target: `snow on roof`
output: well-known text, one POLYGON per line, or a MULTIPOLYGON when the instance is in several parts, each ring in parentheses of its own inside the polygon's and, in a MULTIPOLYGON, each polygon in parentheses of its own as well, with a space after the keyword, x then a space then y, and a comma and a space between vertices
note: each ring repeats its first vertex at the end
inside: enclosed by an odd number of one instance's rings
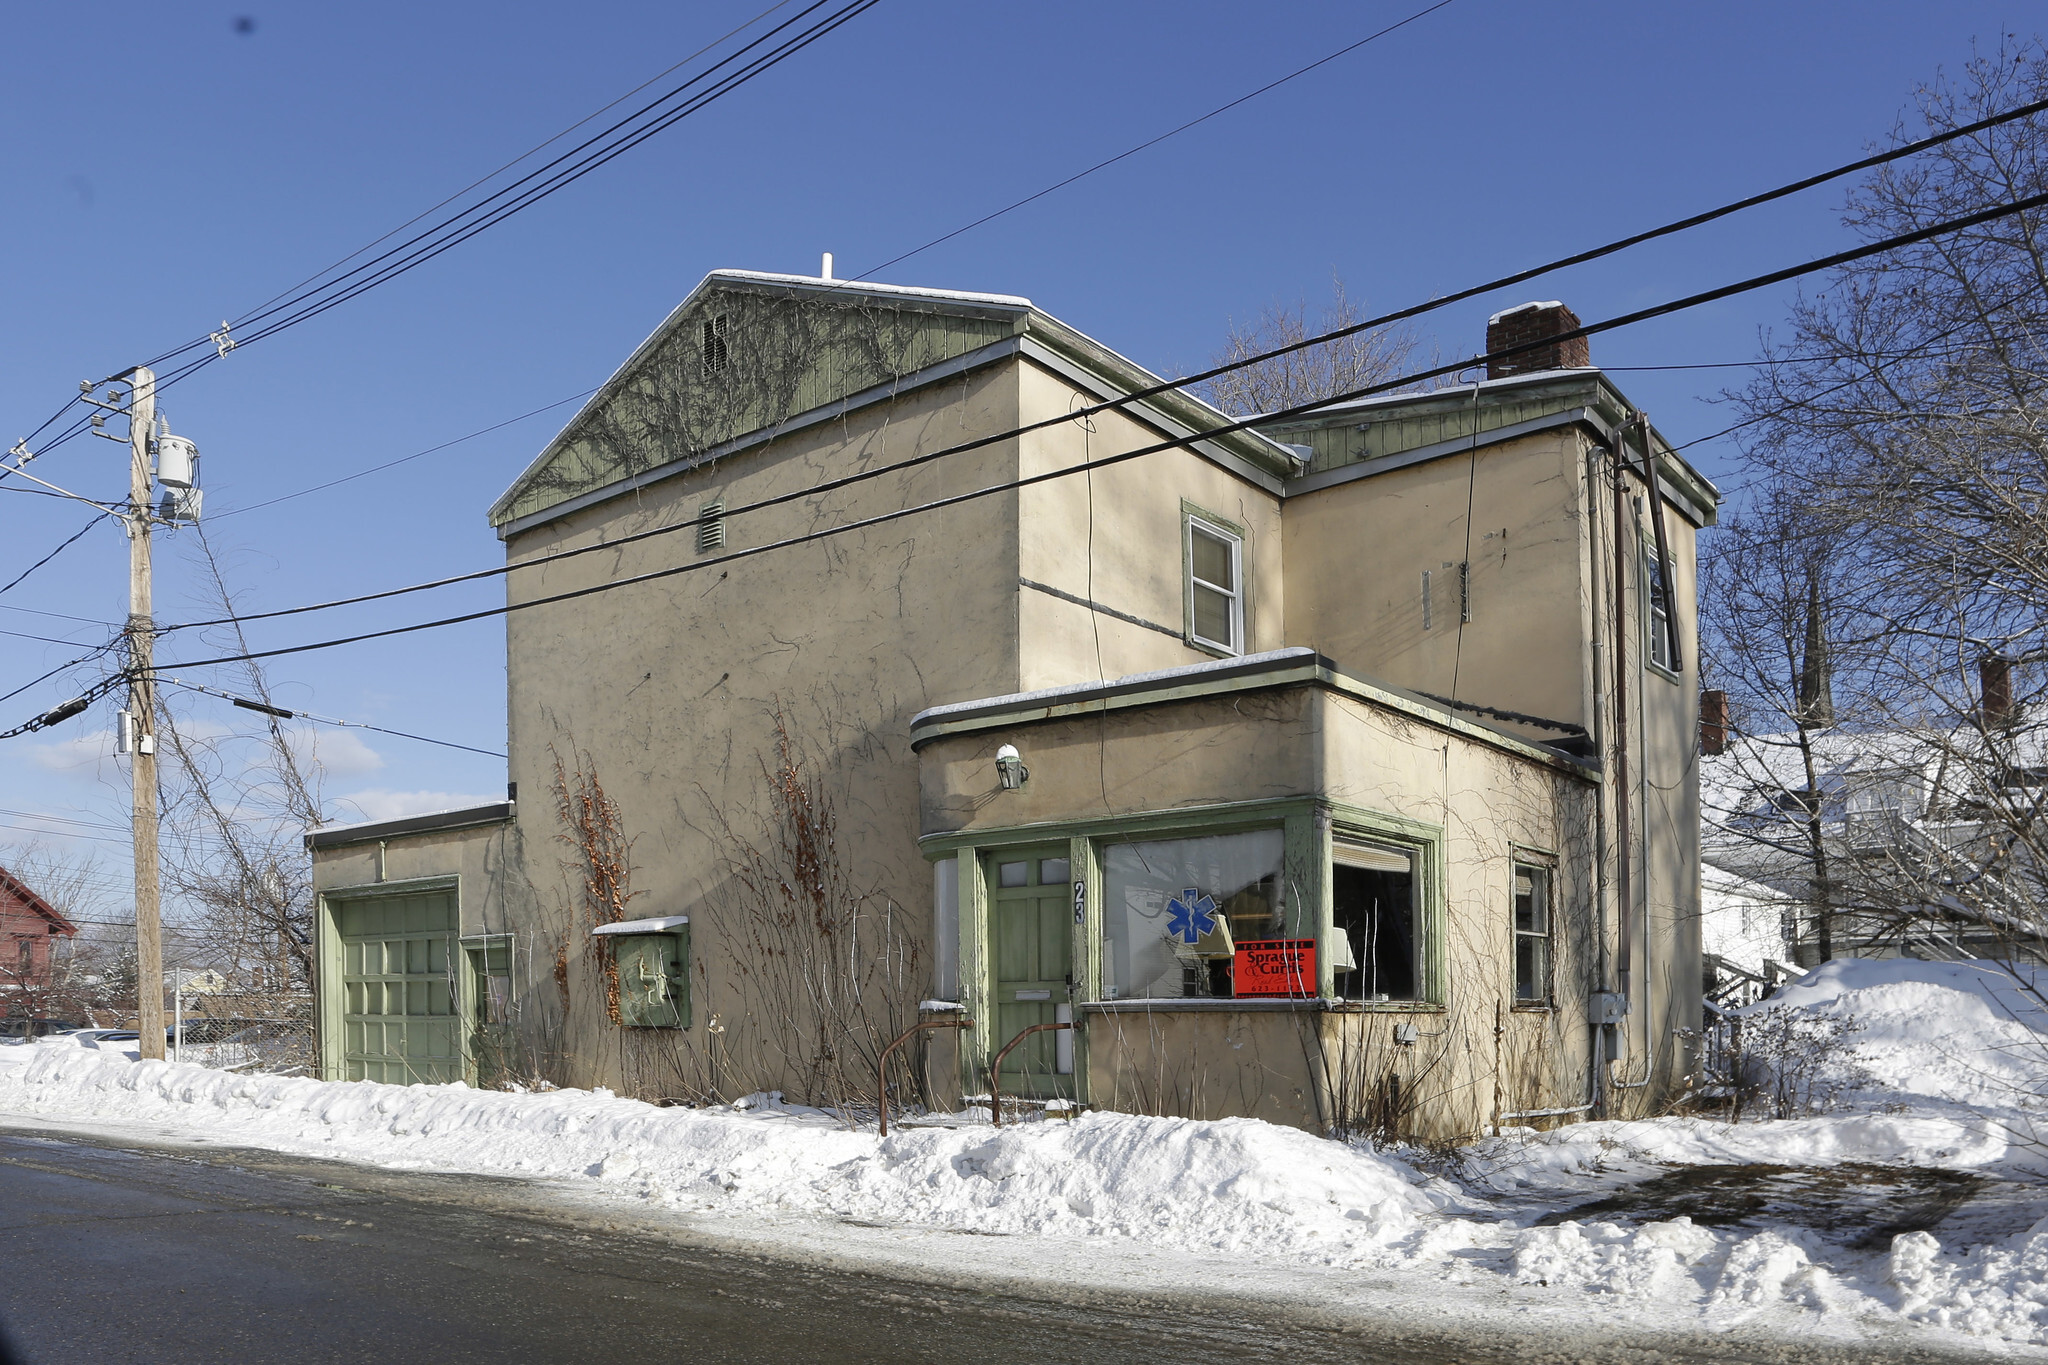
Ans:
POLYGON ((1539 309, 1563 308, 1561 301, 1552 301, 1534 301, 1521 304, 1497 312, 1489 317, 1488 326, 1494 325, 1506 317, 1524 311, 1539 309))
POLYGON ((1408 391, 1377 395, 1324 406, 1298 420, 1310 420, 1326 414, 1380 406, 1390 406, 1478 390, 1535 383, 1563 378, 1582 379, 1587 375, 1599 373, 1599 366, 1581 367, 1531 372, 1467 383, 1441 385, 1433 389, 1408 391))
POLYGON ((1008 307, 1029 308, 1033 306, 1028 297, 883 284, 865 281, 843 280, 738 269, 719 269, 708 273, 703 284, 718 279, 801 286, 822 289, 836 288, 852 293, 876 293, 1008 307))
POLYGON ((911 722, 913 728, 931 720, 958 713, 996 707, 1023 706, 1055 702, 1064 697, 1082 693, 1197 677, 1205 674, 1287 659, 1310 661, 1317 657, 1316 650, 1306 647, 1290 647, 1282 649, 1221 659, 1166 669, 1128 675, 1112 680, 1091 680, 1027 692, 988 697, 930 707, 914 715, 911 722))
POLYGON ((620 935, 664 932, 689 924, 689 916, 673 916, 646 918, 599 925, 590 930, 593 935, 620 935))

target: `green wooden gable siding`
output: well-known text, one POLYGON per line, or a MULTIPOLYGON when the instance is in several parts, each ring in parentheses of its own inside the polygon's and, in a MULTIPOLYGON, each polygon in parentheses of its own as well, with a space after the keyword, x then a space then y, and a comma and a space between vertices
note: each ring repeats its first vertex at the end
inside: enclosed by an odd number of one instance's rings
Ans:
POLYGON ((1482 393, 1475 409, 1469 389, 1439 398, 1419 394, 1412 402, 1338 412, 1328 416, 1260 428, 1261 433, 1281 442, 1310 447, 1315 452, 1308 472, 1312 474, 1456 440, 1470 440, 1476 431, 1485 433, 1600 401, 1599 386, 1589 379, 1482 393))
POLYGON ((608 393, 555 441, 552 456, 527 474, 493 512, 494 524, 506 524, 664 465, 703 455, 722 444, 1012 336, 1022 327, 1018 315, 1000 310, 935 310, 882 296, 755 288, 713 288, 668 324, 636 366, 613 382, 608 393), (705 353, 706 323, 716 330, 711 355, 705 353))

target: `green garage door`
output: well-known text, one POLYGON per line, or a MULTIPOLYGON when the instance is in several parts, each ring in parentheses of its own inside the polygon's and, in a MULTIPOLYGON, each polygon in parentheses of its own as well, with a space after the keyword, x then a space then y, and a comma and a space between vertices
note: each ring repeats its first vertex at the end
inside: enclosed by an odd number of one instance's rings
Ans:
POLYGON ((453 891, 382 897, 340 902, 336 912, 343 953, 344 1001, 342 1079, 397 1083, 462 1081, 466 1078, 452 972, 456 962, 457 906, 453 891))

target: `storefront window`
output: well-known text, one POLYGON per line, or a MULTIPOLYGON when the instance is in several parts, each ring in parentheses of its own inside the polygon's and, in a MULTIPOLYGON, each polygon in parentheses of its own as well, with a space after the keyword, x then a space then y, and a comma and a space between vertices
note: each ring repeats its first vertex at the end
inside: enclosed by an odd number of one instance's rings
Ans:
POLYGON ((1104 992, 1112 1000, 1230 996, 1234 943, 1289 937, 1282 893, 1283 835, 1279 828, 1236 834, 1107 845, 1103 850, 1104 992))

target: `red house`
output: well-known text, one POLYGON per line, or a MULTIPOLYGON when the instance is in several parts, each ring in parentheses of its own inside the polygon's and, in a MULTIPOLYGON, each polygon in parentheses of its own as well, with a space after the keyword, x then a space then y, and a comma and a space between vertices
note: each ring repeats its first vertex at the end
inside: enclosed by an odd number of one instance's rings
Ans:
POLYGON ((53 985, 52 949, 56 939, 75 937, 78 928, 17 876, 0 866, 0 1016, 36 1016, 43 1013, 44 999, 53 985))

